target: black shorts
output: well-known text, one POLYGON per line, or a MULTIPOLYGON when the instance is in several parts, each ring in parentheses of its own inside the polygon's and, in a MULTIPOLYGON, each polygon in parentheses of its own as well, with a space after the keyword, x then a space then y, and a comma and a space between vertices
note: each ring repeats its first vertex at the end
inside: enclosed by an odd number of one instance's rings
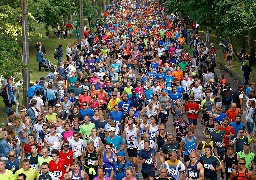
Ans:
POLYGON ((107 104, 103 104, 105 105, 99 106, 99 109, 103 110, 107 110, 107 104))
POLYGON ((184 162, 186 162, 190 160, 189 155, 184 155, 184 162))
POLYGON ((127 148, 128 157, 137 157, 137 148, 132 148, 134 149, 127 148))
POLYGON ((151 171, 147 173, 142 173, 143 179, 145 179, 149 177, 155 177, 155 171, 151 171))

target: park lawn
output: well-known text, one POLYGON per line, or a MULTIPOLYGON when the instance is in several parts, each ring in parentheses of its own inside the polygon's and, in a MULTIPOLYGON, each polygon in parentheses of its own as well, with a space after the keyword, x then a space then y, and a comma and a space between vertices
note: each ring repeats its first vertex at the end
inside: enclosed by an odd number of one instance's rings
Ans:
MULTIPOLYGON (((213 34, 211 34, 210 40, 210 44, 211 42, 213 43, 217 53, 215 54, 217 54, 216 58, 216 62, 218 67, 225 66, 226 64, 225 58, 225 54, 222 52, 222 48, 219 45, 220 40, 219 37, 218 37, 213 34)), ((230 71, 238 76, 241 80, 242 82, 243 78, 242 75, 242 71, 241 67, 242 63, 238 60, 235 60, 233 56, 233 58, 231 62, 231 66, 230 71)), ((252 66, 252 70, 250 76, 250 81, 248 82, 255 82, 256 80, 256 66, 252 66)), ((205 32, 203 31, 199 31, 199 34, 204 41, 205 39, 205 32)), ((241 48, 238 43, 233 45, 234 46, 236 50, 240 50, 241 48)), ((208 47, 209 47, 209 42, 208 45, 207 43, 208 47)))
MULTIPOLYGON (((62 39, 64 38, 58 39, 53 36, 49 37, 45 37, 40 35, 34 35, 29 37, 29 55, 30 75, 30 81, 34 83, 37 81, 39 81, 40 77, 44 77, 50 72, 46 71, 43 71, 39 72, 38 69, 38 64, 36 61, 36 52, 35 45, 37 41, 41 41, 43 45, 44 45, 46 49, 46 53, 47 53, 45 58, 49 60, 55 65, 57 65, 57 61, 54 57, 54 52, 55 48, 57 48, 59 44, 63 44, 63 60, 66 60, 66 56, 65 54, 66 48, 68 43, 73 44, 76 40, 75 35, 71 35, 74 37, 70 38, 66 38, 66 40, 62 39)), ((1 95, 0 98, 0 127, 2 126, 1 123, 7 124, 6 123, 5 106, 3 102, 1 95)), ((22 88, 20 91, 20 105, 22 105, 23 97, 22 88)))
POLYGON ((31 77, 30 75, 31 81, 31 82, 35 82, 37 81, 42 77, 46 76, 49 72, 46 71, 46 72, 41 71, 40 73, 38 70, 38 64, 36 61, 36 52, 35 45, 37 41, 41 41, 44 46, 45 46, 46 50, 46 54, 45 58, 55 65, 57 65, 57 61, 58 60, 54 59, 54 54, 55 48, 57 48, 59 44, 62 44, 63 50, 63 60, 66 60, 66 55, 65 53, 68 42, 69 43, 72 45, 76 41, 75 36, 74 34, 72 38, 66 38, 66 40, 62 39, 64 38, 59 39, 55 37, 43 37, 35 36, 31 37, 29 41, 30 51, 29 53, 30 63, 31 77))

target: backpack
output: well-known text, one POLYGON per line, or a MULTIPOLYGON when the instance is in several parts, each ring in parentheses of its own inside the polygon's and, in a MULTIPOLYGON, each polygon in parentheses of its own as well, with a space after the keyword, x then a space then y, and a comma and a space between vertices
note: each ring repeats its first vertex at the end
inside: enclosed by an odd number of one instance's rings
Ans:
POLYGON ((248 175, 248 170, 246 167, 245 176, 239 176, 239 173, 237 168, 236 171, 235 176, 233 180, 237 180, 239 178, 244 178, 242 179, 247 180, 251 179, 248 175))
POLYGON ((42 91, 43 89, 44 88, 40 85, 37 85, 29 87, 27 93, 27 97, 32 98, 33 98, 36 90, 38 90, 42 91))
POLYGON ((8 99, 7 90, 6 92, 6 87, 5 87, 1 89, 0 90, 0 96, 2 96, 4 100, 7 100, 8 99))
POLYGON ((54 58, 57 59, 58 58, 59 50, 57 47, 54 52, 54 58))
POLYGON ((233 98, 232 95, 232 89, 231 91, 230 87, 226 87, 226 89, 223 89, 223 99, 224 97, 226 101, 231 102, 233 98))

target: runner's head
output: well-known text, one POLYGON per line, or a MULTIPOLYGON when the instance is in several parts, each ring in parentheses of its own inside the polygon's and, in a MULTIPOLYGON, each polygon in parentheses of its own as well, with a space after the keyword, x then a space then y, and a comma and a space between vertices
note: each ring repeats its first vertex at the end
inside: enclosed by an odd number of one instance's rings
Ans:
POLYGON ((53 149, 51 153, 53 161, 57 162, 59 158, 59 150, 55 149, 53 149))
POLYGON ((196 162, 197 158, 197 154, 195 152, 191 152, 189 156, 190 160, 192 163, 196 162))
POLYGON ((204 146, 206 156, 208 156, 212 154, 212 146, 210 145, 205 145, 205 148, 204 146))
POLYGON ((229 144, 227 148, 227 153, 230 155, 234 153, 235 152, 234 145, 230 144, 229 144))
POLYGON ((41 166, 42 172, 43 174, 47 174, 49 171, 49 164, 47 162, 43 162, 41 166))
POLYGON ((28 159, 24 159, 23 162, 23 169, 26 171, 28 171, 30 167, 30 160, 28 159))
POLYGON ((238 169, 242 170, 246 168, 245 167, 246 162, 244 158, 239 158, 238 163, 238 169))
POLYGON ((214 124, 214 130, 217 131, 219 130, 220 126, 220 122, 219 121, 215 121, 214 124))
POLYGON ((36 144, 32 144, 31 147, 31 154, 34 154, 32 155, 37 154, 37 151, 38 149, 36 144))
POLYGON ((174 150, 170 150, 168 153, 170 161, 176 162, 175 161, 177 160, 178 156, 176 151, 174 150))
POLYGON ((4 160, 0 160, 0 171, 3 172, 5 170, 6 166, 6 161, 4 160))

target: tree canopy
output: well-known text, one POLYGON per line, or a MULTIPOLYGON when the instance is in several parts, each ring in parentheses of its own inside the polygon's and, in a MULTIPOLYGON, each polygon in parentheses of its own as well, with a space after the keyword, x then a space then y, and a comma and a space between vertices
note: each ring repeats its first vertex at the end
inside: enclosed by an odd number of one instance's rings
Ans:
POLYGON ((219 35, 223 35, 231 37, 235 37, 247 35, 249 39, 248 44, 251 57, 254 62, 255 54, 254 56, 255 51, 253 41, 256 35, 256 1, 254 0, 193 0, 166 0, 165 5, 168 13, 174 12, 180 12, 183 16, 187 16, 201 24, 205 24, 209 26, 213 29, 218 29, 219 35))

